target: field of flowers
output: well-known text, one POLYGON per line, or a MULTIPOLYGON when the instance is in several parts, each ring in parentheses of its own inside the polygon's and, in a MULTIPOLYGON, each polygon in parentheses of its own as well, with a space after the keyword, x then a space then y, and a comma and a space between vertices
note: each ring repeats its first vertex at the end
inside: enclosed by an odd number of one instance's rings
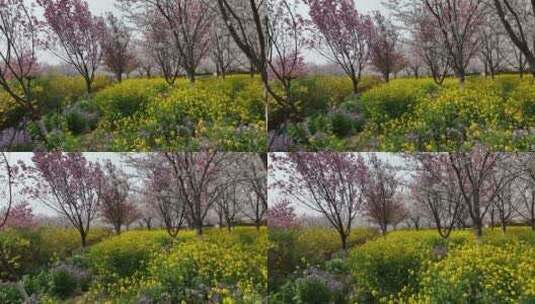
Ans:
MULTIPOLYGON (((74 251, 72 255, 50 257, 51 261, 38 269, 27 269, 22 279, 26 290, 42 303, 62 303, 68 300, 84 303, 184 303, 262 303, 267 291, 267 259, 266 254, 268 243, 266 229, 257 230, 253 228, 236 228, 230 233, 225 230, 211 229, 201 238, 197 237, 193 231, 182 231, 176 239, 171 239, 164 231, 130 231, 117 236, 109 237, 102 241, 94 244, 84 251, 74 251)), ((0 303, 22 303, 16 288, 2 287, 0 291, 0 303)), ((13 257, 14 265, 24 265, 22 256, 13 257)))
MULTIPOLYGON (((265 118, 265 104, 260 80, 249 76, 230 76, 224 79, 208 77, 199 79, 194 85, 184 79, 180 79, 171 87, 162 79, 130 79, 113 85, 107 77, 97 77, 92 96, 87 96, 84 81, 79 77, 55 76, 47 76, 36 80, 34 92, 43 116, 43 121, 48 131, 46 146, 47 150, 54 149, 92 151, 120 151, 197 150, 208 148, 229 151, 266 151, 265 118)), ((0 130, 12 127, 19 127, 25 112, 14 104, 7 94, 0 92, 0 130)), ((29 135, 37 136, 36 126, 30 123, 25 129, 29 135)), ((14 150, 30 150, 29 144, 13 147, 14 150)))
MULTIPOLYGON (((357 95, 350 95, 350 81, 344 79, 325 81, 320 77, 300 80, 296 84, 294 90, 302 110, 299 118, 287 127, 287 133, 292 143, 291 150, 305 149, 313 151, 325 149, 337 150, 380 151, 446 151, 455 150, 461 147, 470 147, 480 141, 496 151, 527 151, 535 140, 535 132, 532 127, 535 117, 534 91, 531 77, 521 78, 515 75, 502 75, 493 79, 475 76, 468 79, 465 87, 461 88, 455 79, 447 79, 442 86, 438 86, 430 79, 403 78, 394 80, 387 84, 381 84, 368 80, 362 85, 361 93, 357 95), (321 86, 323 94, 316 93, 321 86)), ((275 107, 270 117, 270 127, 282 126, 282 122, 277 120, 277 111, 275 107)))
POLYGON ((360 246, 355 246, 346 253, 338 253, 320 263, 302 268, 288 274, 286 283, 271 291, 269 303, 521 303, 533 303, 535 299, 535 232, 519 227, 514 227, 505 234, 498 230, 486 230, 484 238, 477 240, 471 231, 455 231, 448 240, 441 239, 435 231, 403 231, 393 232, 384 237, 375 238, 360 246))

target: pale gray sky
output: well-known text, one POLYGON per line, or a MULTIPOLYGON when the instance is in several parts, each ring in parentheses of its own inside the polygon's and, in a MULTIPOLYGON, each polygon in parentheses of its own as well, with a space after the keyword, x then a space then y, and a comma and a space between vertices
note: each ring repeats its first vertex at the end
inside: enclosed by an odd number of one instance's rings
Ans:
MULTIPOLYGON (((131 173, 133 169, 127 167, 125 163, 121 153, 84 153, 84 155, 89 161, 103 163, 110 159, 118 168, 120 168, 127 173, 131 173)), ((33 153, 6 153, 8 161, 11 165, 15 165, 20 161, 24 162, 27 166, 32 166, 32 160, 33 153)), ((35 213, 37 214, 54 215, 54 213, 45 206, 44 206, 38 202, 29 201, 35 213)), ((15 202, 23 201, 27 199, 18 192, 23 188, 15 186, 15 202)), ((0 171, 0 175, 5 173, 2 167, 0 171)), ((0 209, 6 206, 1 205, 0 204, 0 209)))
MULTIPOLYGON (((88 3, 91 10, 94 15, 103 15, 107 12, 112 12, 117 15, 121 14, 115 7, 116 0, 86 0, 88 3)), ((355 0, 357 8, 361 13, 369 13, 373 11, 377 10, 381 11, 386 14, 387 12, 381 4, 381 0, 355 0)), ((44 62, 50 64, 57 64, 62 62, 53 55, 48 52, 43 51, 40 59, 44 62)), ((320 63, 324 63, 325 61, 312 51, 305 52, 307 62, 313 62, 320 63)), ((307 10, 303 6, 302 12, 300 12, 306 16, 308 14, 307 10)))
MULTIPOLYGON (((276 170, 271 170, 268 174, 269 195, 268 198, 269 204, 272 205, 278 203, 282 199, 287 199, 291 201, 298 215, 318 215, 316 212, 311 210, 307 207, 300 204, 296 202, 291 198, 284 195, 280 193, 280 191, 270 186, 277 181, 283 181, 287 180, 285 176, 280 172, 276 170)), ((411 172, 405 171, 405 170, 408 165, 406 160, 399 155, 394 153, 354 153, 362 155, 365 160, 369 158, 373 154, 377 155, 379 159, 388 163, 394 167, 404 168, 404 170, 399 170, 397 174, 402 180, 406 180, 410 179, 411 172)), ((286 154, 284 153, 276 153, 279 154, 286 154)))

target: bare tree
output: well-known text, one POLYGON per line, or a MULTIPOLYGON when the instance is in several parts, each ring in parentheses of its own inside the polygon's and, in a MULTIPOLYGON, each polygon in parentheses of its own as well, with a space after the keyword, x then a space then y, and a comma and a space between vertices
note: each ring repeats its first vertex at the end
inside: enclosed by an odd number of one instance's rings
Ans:
POLYGON ((507 171, 501 164, 507 159, 507 154, 489 152, 483 146, 476 146, 473 151, 469 153, 463 152, 450 153, 448 157, 449 163, 456 176, 456 182, 462 194, 463 203, 469 214, 477 237, 481 237, 483 233, 483 220, 497 196, 509 183, 517 173, 507 171))
MULTIPOLYGON (((143 44, 150 56, 158 66, 166 81, 170 85, 174 85, 182 70, 182 58, 175 50, 172 40, 172 35, 170 31, 166 29, 165 25, 162 26, 163 21, 161 16, 155 14, 151 14, 152 17, 146 26, 143 34, 144 38, 143 44)), ((150 66, 150 60, 146 63, 150 66)))
POLYGON ((126 24, 110 13, 106 17, 106 25, 102 36, 101 43, 104 65, 113 73, 114 73, 118 81, 121 82, 124 74, 129 74, 129 68, 135 60, 135 56, 131 50, 131 44, 132 34, 126 24))
MULTIPOLYGON (((195 82, 197 68, 208 53, 210 42, 210 28, 214 17, 212 12, 205 1, 175 0, 121 0, 118 2, 124 6, 130 6, 129 11, 138 11, 138 16, 153 17, 157 13, 161 22, 157 22, 161 27, 154 30, 167 31, 171 34, 173 47, 169 52, 175 52, 180 58, 181 65, 191 83, 195 82)), ((144 22, 151 22, 149 19, 144 22)))
POLYGON ((210 39, 210 57, 216 68, 216 75, 225 78, 229 71, 237 61, 240 50, 238 50, 232 37, 224 25, 216 22, 212 25, 210 39))
POLYGON ((189 152, 184 153, 164 153, 164 166, 169 166, 172 170, 171 180, 173 181, 173 186, 180 199, 182 200, 186 211, 186 216, 196 231, 199 236, 203 236, 205 219, 208 213, 220 197, 227 186, 228 182, 225 178, 225 173, 229 165, 232 164, 234 156, 230 153, 204 152, 195 153, 189 152))
POLYGON ((102 189, 100 205, 100 213, 105 222, 111 224, 117 234, 120 234, 122 226, 126 224, 128 215, 134 207, 128 200, 130 188, 127 176, 110 161, 108 161, 104 168, 105 177, 102 189))
POLYGON ((434 22, 427 25, 430 26, 437 26, 443 38, 444 46, 450 57, 452 66, 460 82, 461 86, 464 86, 466 74, 466 70, 479 48, 479 40, 477 36, 484 12, 483 8, 484 0, 421 0, 429 12, 434 18, 434 22))
POLYGON ((531 3, 525 0, 512 1, 510 0, 493 0, 494 5, 496 12, 511 40, 523 54, 530 66, 532 75, 535 75, 535 47, 533 44, 535 33, 532 29, 535 22, 535 17, 532 12, 535 11, 535 2, 531 1, 531 3))
POLYGON ((459 221, 462 210, 462 200, 460 191, 458 190, 454 173, 448 165, 447 156, 443 155, 435 155, 423 154, 415 156, 417 162, 416 173, 413 177, 414 181, 411 185, 411 194, 416 203, 416 208, 421 209, 433 223, 441 237, 447 239, 459 221))
POLYGON ((502 67, 505 60, 505 38, 504 33, 494 27, 499 21, 489 12, 483 19, 483 24, 479 32, 479 38, 481 42, 480 55, 481 60, 484 66, 486 78, 489 74, 493 80, 496 74, 502 67))
POLYGON ((389 226, 397 225, 401 221, 406 213, 403 205, 397 196, 400 187, 400 183, 394 169, 385 162, 381 161, 376 155, 372 155, 369 161, 368 170, 368 174, 364 190, 364 195, 365 199, 363 207, 364 214, 370 221, 379 226, 383 235, 387 234, 389 226))
POLYGON ((0 151, 0 169, 5 170, 3 174, 0 177, 0 184, 2 184, 2 188, 0 188, 0 198, 2 205, 2 209, 0 209, 0 231, 7 222, 13 205, 13 193, 14 175, 15 173, 9 162, 5 153, 0 151))
MULTIPOLYGON (((155 160, 149 158, 148 161, 155 166, 148 172, 148 191, 147 196, 151 201, 150 205, 155 211, 170 236, 176 238, 183 227, 186 215, 186 207, 184 202, 176 191, 172 179, 171 172, 168 168, 158 167, 153 161, 155 160)), ((145 218, 145 223, 149 226, 153 218, 145 218)), ((161 160, 160 158, 155 161, 161 160)))
POLYGON ((238 219, 238 216, 243 207, 242 202, 243 204, 244 194, 242 186, 237 180, 232 180, 228 186, 222 193, 217 201, 214 206, 214 208, 218 216, 220 228, 222 228, 224 224, 230 232, 236 223, 238 219))
POLYGON ((41 121, 42 115, 32 91, 32 81, 35 77, 38 69, 37 56, 37 52, 39 44, 39 25, 32 11, 28 8, 23 0, 15 1, 2 1, 0 4, 0 87, 12 97, 15 103, 25 111, 31 121, 35 122, 38 126, 39 135, 41 140, 46 141, 48 132, 45 124, 41 121))
POLYGON ((523 78, 526 71, 528 67, 528 63, 524 54, 516 45, 512 43, 508 43, 505 51, 507 55, 505 56, 505 60, 513 69, 519 73, 520 78, 523 78))
POLYGON ((398 30, 391 21, 377 11, 373 16, 374 24, 370 41, 370 61, 373 66, 383 77, 386 82, 389 82, 391 74, 395 74, 402 70, 405 66, 405 59, 401 51, 401 47, 400 34, 398 30))

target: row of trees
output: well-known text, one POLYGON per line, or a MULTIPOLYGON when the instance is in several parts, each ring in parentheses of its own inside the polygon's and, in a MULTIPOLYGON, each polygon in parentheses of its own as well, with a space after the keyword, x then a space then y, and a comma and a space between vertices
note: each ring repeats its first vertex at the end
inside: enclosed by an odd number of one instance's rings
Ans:
POLYGON ((507 225, 515 223, 528 223, 535 231, 535 157, 531 154, 492 153, 479 146, 470 153, 464 152, 444 154, 421 154, 407 155, 395 166, 374 154, 367 155, 346 153, 297 153, 274 155, 272 159, 276 180, 272 185, 285 200, 275 205, 270 214, 270 224, 275 223, 277 227, 292 227, 291 223, 284 222, 294 220, 293 210, 287 201, 300 204, 322 215, 339 234, 343 248, 347 247, 347 240, 352 228, 363 217, 376 226, 385 234, 393 227, 403 223, 418 229, 425 227, 435 227, 443 238, 448 238, 453 229, 472 227, 477 237, 482 237, 485 224, 493 227, 499 222, 505 232, 507 225))
POLYGON ((3 197, 7 197, 5 208, 2 209, 2 226, 17 214, 12 207, 14 198, 18 195, 23 198, 44 205, 64 219, 79 232, 82 246, 86 246, 86 238, 95 221, 99 219, 112 226, 117 234, 121 233, 122 227, 138 222, 150 230, 157 222, 167 230, 172 237, 177 237, 180 230, 187 227, 195 229, 198 235, 202 235, 209 215, 217 215, 221 226, 225 225, 230 229, 238 223, 248 220, 259 228, 264 222, 264 215, 267 209, 266 167, 258 155, 223 153, 175 153, 153 154, 130 156, 126 161, 134 173, 127 173, 110 161, 103 164, 89 161, 80 153, 54 153, 34 153, 31 165, 21 162, 16 165, 10 165, 4 153, 2 164, 7 173, 0 176, 7 179, 8 191, 2 191, 3 197), (21 191, 13 191, 14 187, 21 191))
POLYGON ((453 229, 460 228, 473 227, 478 237, 482 236, 483 228, 486 224, 492 227, 499 223, 505 233, 508 225, 515 222, 526 223, 535 231, 535 157, 531 154, 521 154, 491 153, 480 148, 472 153, 460 153, 445 155, 419 155, 414 158, 414 182, 409 185, 411 194, 409 198, 411 206, 407 213, 417 228, 416 223, 435 227, 443 238, 448 238, 453 229))
POLYGON ((451 69, 463 85, 470 64, 477 60, 483 65, 485 74, 493 76, 500 71, 512 67, 519 72, 522 77, 527 70, 535 75, 535 66, 533 44, 534 33, 532 30, 535 19, 532 12, 535 7, 533 2, 522 0, 518 1, 504 0, 423 0, 415 1, 390 0, 384 1, 386 6, 391 9, 395 17, 403 26, 409 37, 407 43, 414 56, 407 57, 409 66, 425 66, 440 85, 451 69))
POLYGON ((267 18, 268 4, 263 1, 202 1, 192 0, 154 1, 120 0, 118 5, 128 18, 129 24, 111 14, 104 17, 93 16, 85 0, 37 0, 34 4, 23 0, 0 1, 0 85, 27 114, 27 118, 38 125, 41 140, 46 141, 48 132, 42 118, 42 110, 32 91, 32 82, 39 73, 39 55, 42 50, 47 50, 78 72, 85 80, 88 93, 90 93, 96 72, 103 64, 121 80, 124 74, 138 67, 150 78, 153 70, 158 69, 172 85, 180 75, 185 74, 193 83, 199 66, 203 60, 210 58, 216 67, 217 73, 223 76, 238 65, 250 65, 252 71, 261 71, 263 81, 267 84, 267 44, 263 27, 267 18), (44 11, 42 17, 36 15, 34 11, 35 3, 44 11), (254 23, 263 29, 259 32, 254 23), (138 29, 135 33, 130 25, 138 29))

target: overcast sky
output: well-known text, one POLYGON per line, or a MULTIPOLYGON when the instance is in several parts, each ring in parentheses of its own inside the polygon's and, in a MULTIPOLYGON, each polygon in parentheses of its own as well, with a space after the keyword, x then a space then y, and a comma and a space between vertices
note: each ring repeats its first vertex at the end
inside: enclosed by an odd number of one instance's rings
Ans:
MULTIPOLYGON (((88 2, 90 9, 94 15, 102 16, 107 12, 112 12, 116 15, 120 15, 120 11, 117 10, 115 6, 116 0, 85 0, 88 2)), ((356 0, 356 5, 359 12, 364 13, 369 13, 376 10, 381 10, 385 15, 387 12, 381 4, 381 0, 356 0)), ((43 52, 40 56, 40 61, 50 64, 57 64, 61 62, 54 56, 48 52, 43 52)), ((307 62, 325 63, 323 62, 325 61, 312 51, 306 51, 305 53, 307 62)), ((303 8, 301 14, 307 15, 307 10, 303 8)))
MULTIPOLYGON (((84 155, 89 161, 93 162, 97 162, 104 163, 108 160, 111 160, 117 167, 121 169, 128 174, 133 173, 133 170, 127 166, 124 162, 123 154, 119 153, 84 153, 84 155)), ((33 153, 6 153, 7 158, 9 163, 13 165, 21 161, 30 166, 32 165, 32 160, 33 153)), ((33 211, 37 214, 54 215, 54 213, 45 206, 38 202, 34 202, 30 201, 33 211)), ((15 187, 15 203, 25 200, 26 198, 17 193, 17 192, 21 190, 21 187, 15 187)), ((0 175, 5 174, 4 168, 0 168, 0 175)), ((0 199, 0 209, 4 207, 3 203, 0 199)), ((0 187, 4 187, 1 184, 0 187)), ((0 192, 4 189, 2 188, 0 192)))
MULTIPOLYGON (((393 153, 375 153, 380 160, 382 160, 388 163, 392 166, 398 168, 403 168, 403 170, 399 170, 397 174, 400 179, 405 181, 409 180, 412 173, 406 170, 407 165, 407 161, 397 154, 393 153)), ((318 215, 315 211, 311 210, 307 207, 300 204, 292 200, 292 198, 281 194, 279 190, 269 187, 269 193, 268 198, 270 206, 279 202, 283 199, 286 199, 292 202, 297 214, 300 215, 318 215)), ((277 181, 284 181, 286 180, 285 176, 276 170, 271 170, 268 174, 268 184, 271 185, 277 181)), ((365 160, 370 157, 373 153, 354 153, 362 155, 365 160)), ((283 153, 277 153, 280 154, 285 154, 283 153)))

